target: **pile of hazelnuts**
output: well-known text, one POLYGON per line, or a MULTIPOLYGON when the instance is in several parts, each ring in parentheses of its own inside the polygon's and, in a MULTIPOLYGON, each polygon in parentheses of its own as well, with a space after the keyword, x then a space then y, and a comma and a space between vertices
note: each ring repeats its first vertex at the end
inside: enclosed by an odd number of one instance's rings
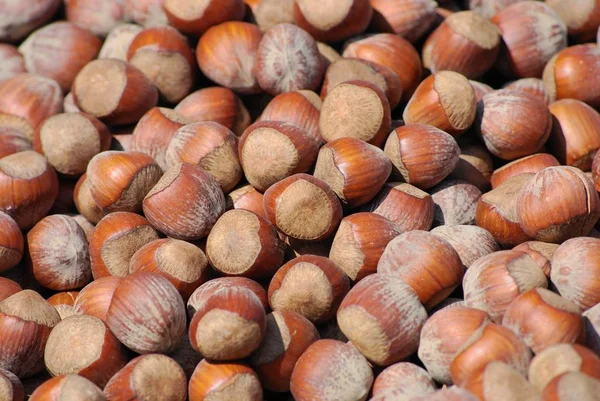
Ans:
POLYGON ((94 0, 0 0, 0 401, 524 401, 600 401, 600 155, 600 0, 94 0))

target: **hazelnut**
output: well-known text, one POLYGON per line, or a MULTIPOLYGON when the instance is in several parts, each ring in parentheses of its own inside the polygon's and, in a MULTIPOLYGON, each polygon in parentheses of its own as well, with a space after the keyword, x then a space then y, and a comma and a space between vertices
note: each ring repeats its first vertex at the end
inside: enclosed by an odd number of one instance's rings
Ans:
POLYGON ((166 153, 170 143, 175 133, 179 129, 192 121, 171 109, 158 107, 154 107, 141 117, 132 134, 131 149, 133 151, 144 153, 152 157, 163 170, 167 169, 166 153))
POLYGON ((312 166, 317 155, 319 143, 304 130, 290 123, 271 121, 262 121, 249 126, 239 140, 239 157, 246 179, 258 190, 263 192, 281 180, 294 174, 307 172, 312 166))
POLYGON ((489 318, 486 312, 476 309, 463 306, 456 306, 452 305, 435 312, 425 323, 421 331, 418 352, 418 356, 433 379, 444 384, 448 384, 452 382, 450 375, 450 366, 456 353, 471 336, 482 326, 489 322, 489 318))
POLYGON ((462 385, 472 376, 481 372, 490 362, 497 361, 506 363, 523 376, 526 374, 532 357, 531 352, 524 342, 508 328, 492 323, 485 323, 478 328, 456 353, 450 367, 450 371, 452 380, 455 384, 462 385))
POLYGON ((21 286, 19 284, 12 280, 4 277, 0 277, 0 302, 22 290, 21 286))
POLYGON ((421 62, 419 55, 413 46, 405 39, 397 35, 384 33, 378 34, 353 42, 347 46, 343 53, 343 57, 353 57, 366 60, 387 67, 397 74, 400 79, 402 90, 402 99, 407 102, 421 81, 421 77, 423 72, 421 62))
POLYGON ((426 310, 421 304, 416 292, 400 278, 394 275, 377 273, 367 277, 354 286, 343 300, 337 313, 337 320, 341 330, 358 350, 368 359, 377 365, 388 366, 405 358, 417 351, 420 331, 427 318, 426 310))
POLYGON ((65 8, 67 20, 83 28, 88 29, 96 35, 104 38, 113 29, 128 18, 122 1, 102 0, 65 0, 65 8))
POLYGON ((242 0, 208 0, 201 3, 195 3, 194 0, 164 0, 162 7, 168 19, 169 24, 185 34, 198 35, 203 33, 213 26, 229 21, 235 21, 243 19, 245 12, 244 4, 242 0))
POLYGON ((556 100, 555 95, 547 89, 543 80, 539 78, 523 78, 512 82, 504 87, 505 92, 521 95, 527 95, 535 97, 549 105, 556 100))
POLYGON ((364 211, 369 211, 382 216, 395 223, 402 232, 414 230, 429 230, 432 224, 434 212, 434 203, 430 195, 416 187, 406 183, 392 182, 387 182, 371 202, 363 207, 364 211))
MULTIPOLYGON (((431 394, 409 398, 410 401, 476 401, 479 399, 470 392, 462 388, 455 386, 450 387, 445 387, 431 394)), ((386 399, 380 400, 374 400, 377 401, 394 401, 393 397, 391 400, 386 399)))
POLYGON ((51 208, 58 194, 58 181, 56 173, 44 157, 33 151, 24 151, 0 158, 0 209, 12 217, 22 230, 29 229, 45 216, 51 208))
POLYGON ((352 280, 356 282, 377 271, 377 265, 389 242, 394 238, 401 234, 401 230, 392 222, 385 218, 374 213, 363 212, 347 216, 341 221, 340 226, 334 238, 329 256, 348 276, 352 280))
POLYGON ((169 236, 177 239, 190 240, 200 239, 207 236, 210 230, 219 217, 225 210, 226 205, 224 195, 218 183, 212 176, 199 166, 186 162, 172 165, 144 198, 143 205, 144 213, 152 225, 159 230, 169 236))
POLYGON ((524 341, 536 354, 551 345, 558 343, 573 343, 583 338, 583 320, 580 308, 570 301, 548 290, 541 288, 534 288, 523 293, 513 300, 506 311, 502 324, 512 330, 521 337, 524 341))
POLYGON ((249 113, 242 102, 230 89, 219 87, 209 87, 193 92, 185 98, 175 107, 175 111, 190 120, 195 122, 208 121, 213 121, 223 125, 234 132, 235 136, 241 136, 245 129, 250 125, 251 121, 249 113))
POLYGON ((591 177, 588 173, 588 178, 591 178, 592 180, 596 189, 600 188, 600 155, 597 151, 596 154, 593 159, 591 171, 591 177))
POLYGON ((262 31, 265 31, 279 24, 287 23, 291 24, 294 23, 293 10, 294 0, 260 0, 256 6, 252 9, 252 13, 257 24, 262 31))
POLYGON ((499 250, 499 247, 492 234, 485 229, 474 225, 445 225, 434 228, 431 233, 448 242, 455 250, 459 256, 465 268, 469 268, 475 261, 484 256, 490 254, 499 250))
POLYGON ((227 361, 245 358, 251 355, 260 345, 266 335, 266 319, 265 310, 258 296, 252 290, 240 285, 218 289, 214 292, 205 291, 202 298, 196 297, 198 307, 191 320, 189 328, 189 336, 192 347, 207 359, 218 361, 227 361))
POLYGON ((158 90, 160 95, 169 103, 177 103, 190 93, 194 83, 195 67, 195 60, 186 38, 174 28, 167 26, 160 26, 147 28, 138 33, 130 43, 127 53, 127 61, 144 73, 158 90))
POLYGON ((500 29, 502 38, 504 44, 500 51, 497 64, 504 74, 520 78, 531 77, 541 77, 544 67, 551 57, 567 45, 567 28, 562 20, 546 3, 534 1, 525 1, 509 5, 495 14, 491 20, 500 29))
POLYGON ((475 224, 476 210, 477 202, 481 196, 481 192, 476 186, 464 181, 454 180, 446 180, 431 189, 431 196, 435 205, 434 217, 433 221, 435 225, 450 225, 471 224, 475 224))
POLYGON ((18 377, 12 373, 6 370, 0 368, 0 396, 3 400, 10 401, 25 401, 25 392, 22 384, 18 377))
POLYGON ((323 139, 328 142, 339 138, 348 137, 359 139, 377 146, 382 146, 389 132, 391 126, 390 109, 389 103, 383 92, 373 85, 365 81, 348 81, 337 85, 329 91, 321 109, 320 122, 320 128, 323 139))
POLYGON ((474 394, 481 400, 486 401, 491 401, 505 399, 509 399, 523 401, 535 401, 539 400, 540 393, 532 384, 528 382, 524 375, 511 366, 503 362, 497 361, 492 361, 484 367, 482 371, 468 378, 462 387, 474 394))
POLYGON ((153 158, 143 153, 134 152, 106 151, 98 154, 91 159, 87 168, 87 178, 89 182, 91 195, 98 206, 105 214, 118 211, 137 212, 141 210, 143 200, 146 195, 162 177, 162 170, 153 158))
POLYGON ((263 202, 265 212, 270 222, 276 226, 278 230, 293 238, 303 240, 318 241, 328 238, 334 234, 342 218, 342 208, 339 200, 331 188, 324 182, 312 176, 305 174, 295 174, 280 181, 273 185, 264 193, 263 202))
POLYGON ((323 58, 325 68, 327 68, 329 65, 338 60, 342 57, 339 52, 327 44, 322 42, 317 41, 317 45, 318 49, 323 58))
POLYGON ((272 95, 299 90, 317 90, 323 77, 324 65, 316 43, 312 36, 304 30, 289 23, 281 23, 267 30, 260 41, 257 51, 256 60, 256 77, 261 88, 272 95))
POLYGON ((92 279, 92 272, 90 266, 90 253, 87 239, 83 230, 71 216, 57 214, 46 217, 36 224, 27 234, 28 249, 33 269, 33 273, 37 281, 43 286, 50 289, 60 291, 70 290, 82 287, 92 279))
POLYGON ((476 212, 476 224, 481 227, 487 230, 493 235, 495 240, 503 247, 511 247, 522 243, 530 239, 530 236, 524 232, 519 222, 517 211, 519 194, 529 181, 533 179, 533 174, 529 173, 523 173, 506 180, 490 191, 482 195, 478 202, 476 212))
POLYGON ((69 291, 67 292, 61 292, 54 295, 48 298, 47 301, 56 309, 60 316, 62 321, 66 318, 77 314, 74 305, 75 300, 79 293, 78 291, 69 291))
POLYGON ((94 116, 111 125, 128 124, 136 122, 150 109, 156 105, 158 100, 158 92, 149 79, 136 67, 121 60, 111 59, 99 59, 89 63, 78 72, 71 89, 76 104, 81 110, 94 116))
POLYGON ((15 130, 7 127, 0 127, 0 158, 16 153, 33 149, 32 144, 28 138, 22 135, 15 130))
POLYGON ((98 55, 98 59, 115 59, 125 61, 127 61, 127 53, 129 46, 137 34, 144 29, 136 24, 120 24, 113 28, 111 30, 106 37, 98 55))
POLYGON ((33 142, 35 150, 44 155, 57 172, 70 176, 77 176, 86 172, 87 166, 91 159, 99 153, 106 151, 110 148, 111 136, 107 127, 93 116, 83 113, 70 113, 58 114, 48 118, 41 124, 35 132, 33 142))
POLYGON ((581 41, 587 41, 592 40, 596 37, 597 29, 600 24, 600 5, 594 1, 588 3, 584 3, 574 8, 568 1, 562 0, 547 0, 547 4, 554 9, 567 26, 569 35, 574 37, 581 41))
POLYGON ((394 109, 400 101, 402 94, 402 89, 400 79, 396 73, 386 66, 369 61, 356 58, 341 58, 332 62, 327 68, 321 90, 321 97, 326 98, 332 88, 341 83, 352 81, 364 81, 373 85, 382 91, 386 96, 390 105, 390 109, 394 109))
POLYGON ((299 314, 288 311, 275 311, 268 315, 265 338, 260 346, 252 355, 251 362, 266 389, 277 392, 286 392, 290 390, 290 381, 295 364, 304 352, 311 344, 320 339, 318 331, 311 322, 299 314))
POLYGON ((523 157, 510 162, 501 167, 497 168, 493 173, 491 177, 491 183, 493 190, 513 177, 520 174, 531 173, 535 174, 541 171, 547 167, 559 166, 560 164, 553 155, 545 153, 537 153, 532 155, 523 157))
POLYGON ((238 362, 231 362, 227 363, 219 362, 214 362, 204 359, 196 367, 191 377, 189 384, 189 397, 190 401, 203 401, 208 399, 212 399, 216 401, 224 401, 239 398, 249 401, 263 401, 263 390, 258 377, 254 371, 249 367, 238 362))
POLYGON ((467 145, 460 148, 461 153, 459 159, 458 164, 449 176, 449 178, 466 181, 475 186, 481 191, 487 190, 490 185, 490 179, 494 170, 492 157, 485 147, 480 145, 467 145))
POLYGON ((22 378, 31 376, 42 371, 44 367, 44 349, 51 331, 60 321, 60 316, 54 308, 36 292, 29 290, 23 290, 3 300, 0 304, 0 330, 5 340, 0 347, 0 368, 7 370, 22 378))
POLYGON ((573 167, 559 166, 557 167, 549 167, 538 173, 521 188, 517 200, 517 214, 518 220, 525 233, 539 241, 559 243, 573 237, 587 234, 598 220, 600 213, 600 200, 591 180, 580 170, 573 167))
POLYGON ((463 264, 458 254, 450 244, 441 238, 425 231, 414 230, 402 234, 396 237, 389 242, 379 260, 377 267, 377 273, 394 275, 404 280, 416 293, 419 299, 427 308, 431 308, 447 298, 454 289, 459 286, 463 275, 463 264))
MULTIPOLYGON (((257 60, 257 54, 262 34, 257 26, 245 22, 229 21, 212 27, 201 36, 196 51, 197 62, 204 75, 219 85, 241 93, 260 93, 260 87, 256 78, 254 71, 257 60)), ((166 0, 165 8, 169 15, 168 8, 169 2, 188 2, 192 0, 166 0)), ((210 1, 211 5, 222 8, 222 3, 215 1, 210 1)), ((241 0, 226 0, 235 3, 241 2, 241 0)))
POLYGON ((91 30, 76 25, 71 22, 59 21, 50 24, 32 33, 19 47, 19 51, 23 56, 28 72, 51 78, 57 82, 65 93, 69 90, 76 76, 85 65, 96 58, 102 43, 91 30))
POLYGON ((236 209, 226 212, 218 219, 207 238, 206 250, 209 261, 215 270, 226 275, 239 275, 256 279, 271 277, 283 262, 284 256, 284 244, 280 239, 276 229, 262 217, 248 210, 236 209))
POLYGON ((0 272, 3 272, 12 268, 20 262, 22 258, 24 250, 24 239, 21 230, 15 220, 7 214, 3 212, 0 212, 0 272))
POLYGON ((108 400, 121 401, 135 399, 158 399, 166 401, 185 401, 187 397, 187 381, 183 369, 172 359, 164 355, 156 354, 150 354, 137 357, 132 360, 114 375, 106 385, 104 392, 108 400))
POLYGON ((378 32, 393 32, 406 39, 412 42, 416 41, 424 35, 434 24, 436 17, 436 9, 437 3, 431 0, 410 0, 401 2, 397 2, 393 0, 371 0, 371 4, 374 10, 374 15, 371 23, 378 32))
POLYGON ((276 311, 289 311, 297 313, 315 323, 320 323, 328 321, 335 315, 340 304, 350 289, 350 283, 348 278, 340 268, 331 260, 324 257, 311 255, 302 255, 283 265, 276 273, 269 284, 268 293, 270 306, 276 311))
POLYGON ((123 277, 129 273, 130 258, 143 246, 159 237, 156 231, 144 217, 133 213, 125 212, 115 212, 107 215, 98 223, 89 242, 92 273, 95 279, 111 275, 123 277))
POLYGON ((588 171, 591 168, 593 159, 600 145, 600 114, 587 104, 575 99, 562 99, 550 104, 549 109, 553 117, 553 124, 549 144, 553 152, 558 158, 562 164, 577 167, 584 171, 588 171))
POLYGON ((300 91, 282 93, 276 96, 269 102, 261 114, 260 121, 280 121, 292 124, 301 128, 318 143, 322 142, 319 126, 320 111, 322 106, 322 101, 316 93, 306 90, 298 90, 300 91))
POLYGON ((15 46, 8 44, 0 44, 0 83, 1 83, 19 74, 27 71, 23 57, 15 46))
POLYGON ((263 206, 263 195, 250 185, 245 185, 228 193, 226 198, 227 204, 227 209, 241 209, 250 211, 261 217, 266 219, 266 217, 263 206))
POLYGON ((557 344, 547 348, 534 357, 529 367, 529 380, 540 392, 554 379, 565 373, 572 372, 580 372, 596 379, 600 379, 600 358, 592 351, 582 346, 575 344, 557 344))
POLYGON ((523 252, 509 250, 511 251, 500 251, 484 256, 471 265, 464 275, 463 286, 465 305, 487 311, 493 322, 500 323, 510 304, 521 294, 533 288, 547 288, 547 279, 544 273, 529 255, 523 252))
POLYGON ((469 82, 473 88, 474 92, 475 92, 475 96, 477 103, 479 103, 485 95, 494 91, 494 89, 488 85, 484 83, 476 81, 470 80, 469 81, 469 82))
POLYGON ((596 288, 600 261, 598 253, 600 240, 595 238, 578 237, 568 240, 558 247, 554 253, 551 260, 551 280, 563 297, 578 305, 581 309, 586 310, 594 306, 600 302, 600 290, 596 288))
POLYGON ((28 0, 24 2, 5 4, 0 15, 2 22, 0 25, 0 41, 16 42, 23 39, 38 27, 50 21, 60 6, 60 0, 28 0))
POLYGON ((295 0, 294 5, 293 14, 295 23, 301 28, 305 30, 317 40, 327 42, 337 42, 360 33, 364 31, 368 26, 373 13, 369 0, 350 0, 340 3, 335 0, 295 0))
POLYGON ((186 313, 184 304, 181 297, 174 286, 165 278, 155 273, 143 272, 137 272, 122 278, 113 294, 107 314, 106 324, 123 345, 138 353, 165 353, 175 349, 185 334, 186 324, 186 313))
POLYGON ((82 315, 80 316, 72 316, 59 322, 51 331, 45 348, 44 361, 47 369, 54 376, 69 374, 77 374, 89 380, 101 388, 105 386, 109 379, 126 364, 126 356, 123 348, 117 339, 106 326, 104 322, 96 317, 82 315))
POLYGON ((46 381, 42 384, 31 394, 30 401, 59 401, 63 398, 71 398, 83 401, 107 401, 101 389, 93 383, 85 378, 74 374, 68 375, 63 375, 52 378, 46 381))
POLYGON ((577 372, 570 372, 555 378, 545 387, 541 394, 541 400, 553 400, 560 401, 572 399, 574 398, 583 400, 596 398, 600 389, 600 381, 585 374, 577 372))
POLYGON ((516 251, 521 251, 529 254, 538 265, 544 272, 548 278, 550 277, 551 267, 551 260, 554 253, 559 246, 558 244, 547 243, 539 241, 527 241, 513 248, 516 251))
POLYGON ((464 11, 451 14, 441 24, 428 38, 423 47, 423 65, 434 73, 443 70, 455 71, 471 79, 481 76, 491 68, 496 60, 500 46, 500 37, 498 28, 486 18, 473 11, 464 11))
POLYGON ((91 238, 91 236, 95 228, 95 225, 86 219, 83 215, 77 214, 69 214, 79 225, 84 231, 86 238, 89 242, 91 238))
POLYGON ((568 98, 580 100, 594 107, 600 106, 600 100, 594 79, 600 69, 600 49, 592 43, 568 47, 557 53, 547 63, 543 73, 543 77, 544 83, 549 94, 557 99, 564 99, 568 98))
POLYGON ((400 362, 385 368, 377 377, 373 386, 373 392, 374 398, 391 390, 397 390, 402 393, 418 395, 424 395, 432 393, 436 391, 436 387, 432 378, 426 370, 418 366, 408 362, 400 362))
POLYGON ((146 244, 136 251, 131 258, 129 265, 129 273, 134 273, 140 271, 144 271, 156 273, 168 279, 175 286, 185 302, 194 291, 198 287, 207 280, 208 270, 208 261, 205 254, 201 249, 194 245, 184 241, 168 238, 170 239, 160 239, 154 240, 146 244))
POLYGON ((439 71, 426 78, 417 88, 408 103, 403 114, 403 118, 406 124, 427 124, 445 131, 454 136, 458 136, 467 130, 474 123, 477 105, 473 88, 467 79, 461 74, 451 71, 439 71))
MULTIPOLYGON (((3 136, 1 137, 14 136, 21 138, 23 142, 29 144, 28 149, 23 149, 26 150, 31 149, 31 142, 33 141, 34 133, 34 129, 29 121, 25 118, 12 114, 4 113, 0 111, 0 132, 3 136)), ((10 152, 11 154, 16 152, 10 152)))
POLYGON ((47 299, 48 303, 55 307, 61 305, 66 305, 73 306, 76 298, 80 292, 77 291, 67 291, 63 292, 59 292, 53 295, 47 299))
POLYGON ((353 345, 334 340, 324 339, 311 344, 298 360, 291 376, 291 393, 296 401, 305 401, 318 399, 325 401, 359 401, 367 399, 373 380, 373 372, 366 359, 353 345))
POLYGON ((439 183, 453 171, 459 160, 460 149, 452 136, 445 132, 432 126, 421 124, 410 124, 395 129, 388 138, 384 149, 385 153, 390 159, 394 166, 393 171, 394 175, 402 178, 408 183, 423 189, 431 188, 439 183))
POLYGON ((240 165, 238 154, 238 140, 230 130, 220 124, 213 122, 198 122, 182 126, 175 131, 165 152, 165 165, 170 168, 180 162, 185 162, 197 164, 214 177, 225 193, 231 191, 242 177, 242 169, 240 165))
POLYGON ((222 277, 208 281, 196 289, 187 302, 187 307, 188 315, 191 319, 200 308, 205 306, 204 305, 205 300, 216 294, 234 287, 240 287, 243 289, 251 291, 259 300, 265 310, 269 309, 269 303, 267 293, 264 287, 252 280, 244 277, 222 277))
POLYGON ((115 291, 121 280, 121 277, 115 276, 105 276, 96 279, 84 287, 79 293, 73 304, 76 314, 82 314, 92 316, 106 322, 106 315, 115 291))
POLYGON ((90 188, 90 183, 87 179, 87 175, 84 173, 78 180, 74 188, 73 199, 78 212, 86 218, 90 223, 95 224, 101 220, 104 214, 92 196, 90 188))
POLYGON ((24 119, 26 121, 19 121, 20 126, 26 125, 22 129, 32 134, 27 138, 32 139, 33 130, 39 126, 44 120, 53 115, 62 112, 63 95, 60 87, 57 82, 50 78, 34 74, 19 74, 1 83, 0 84, 0 113, 10 114, 24 119))
POLYGON ((538 99, 528 95, 518 95, 505 90, 499 90, 486 95, 478 105, 476 121, 474 125, 476 130, 482 137, 488 150, 494 155, 505 160, 511 160, 530 155, 540 150, 550 135, 552 124, 552 117, 545 104, 538 99))
POLYGON ((352 208, 362 206, 371 200, 383 186, 391 173, 392 163, 382 150, 359 139, 349 137, 340 138, 328 143, 320 149, 315 167, 314 176, 326 182, 337 195, 344 204, 352 208), (369 170, 365 168, 368 164, 369 170))
POLYGON ((501 10, 505 8, 514 3, 521 1, 522 0, 469 0, 464 3, 467 3, 469 9, 475 11, 479 13, 483 16, 487 18, 491 18, 501 10))

